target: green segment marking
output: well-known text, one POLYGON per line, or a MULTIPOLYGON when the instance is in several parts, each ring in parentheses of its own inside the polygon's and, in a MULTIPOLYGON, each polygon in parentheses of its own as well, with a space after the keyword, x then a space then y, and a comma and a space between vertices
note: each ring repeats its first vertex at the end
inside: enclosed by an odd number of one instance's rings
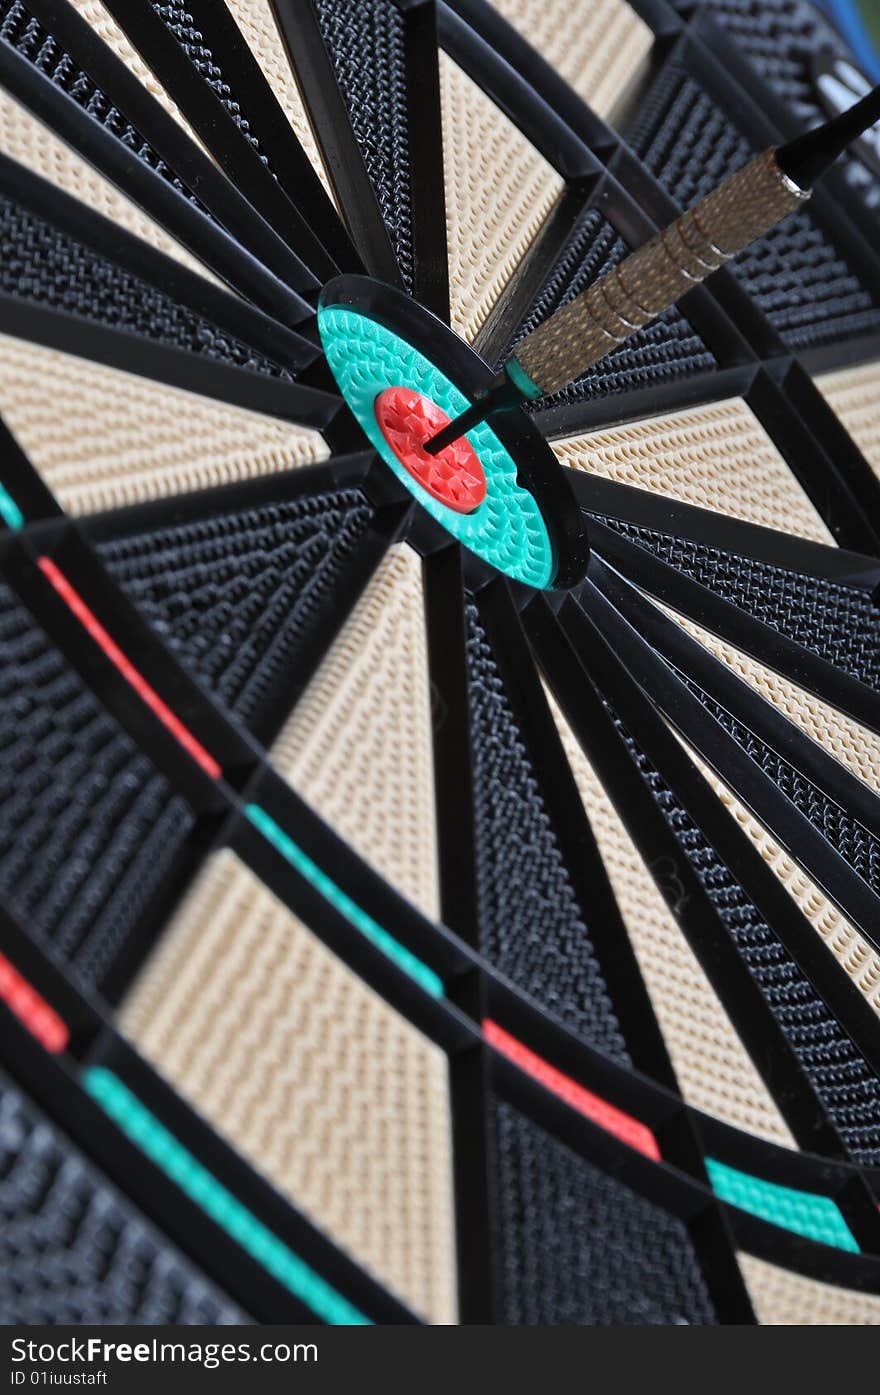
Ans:
POLYGON ((401 464, 379 427, 375 415, 375 399, 388 387, 405 386, 422 392, 454 419, 471 404, 453 382, 413 346, 365 314, 345 305, 330 305, 318 309, 319 330, 327 359, 343 397, 376 450, 401 482, 431 516, 443 525, 458 541, 499 570, 534 588, 551 587, 556 569, 554 549, 543 514, 535 497, 517 482, 517 464, 488 423, 482 422, 466 434, 483 467, 487 488, 486 498, 472 513, 460 514, 430 495, 401 464))
POLYGON ((112 1071, 94 1066, 86 1070, 82 1077, 83 1086, 127 1136, 185 1193, 245 1250, 318 1317, 332 1325, 370 1325, 370 1321, 306 1264, 224 1187, 158 1120, 112 1071))
POLYGON ((713 1189, 722 1200, 773 1224, 823 1244, 858 1253, 859 1247, 836 1203, 830 1198, 780 1185, 749 1175, 707 1156, 705 1163, 713 1189))
POLYGON ((440 977, 384 929, 327 876, 289 836, 264 809, 254 803, 245 806, 246 817, 258 830, 317 891, 359 931, 434 998, 444 997, 444 986, 440 977))
POLYGON ((506 363, 505 368, 508 375, 518 389, 529 399, 536 400, 543 395, 541 388, 534 382, 523 367, 519 360, 514 357, 506 363))
POLYGON ((24 524, 24 517, 14 500, 5 488, 0 483, 0 517, 10 529, 20 529, 24 524))

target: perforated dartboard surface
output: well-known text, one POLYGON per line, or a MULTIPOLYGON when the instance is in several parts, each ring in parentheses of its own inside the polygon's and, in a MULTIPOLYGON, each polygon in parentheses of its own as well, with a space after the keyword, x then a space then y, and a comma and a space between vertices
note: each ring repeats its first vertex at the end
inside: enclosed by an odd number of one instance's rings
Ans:
POLYGON ((427 426, 457 415, 529 332, 751 155, 813 124, 876 77, 869 29, 857 8, 798 0, 399 0, 0 0, 0 1315, 5 1323, 880 1324, 880 266, 873 136, 827 175, 808 205, 563 391, 478 432, 435 465, 422 449, 427 426))

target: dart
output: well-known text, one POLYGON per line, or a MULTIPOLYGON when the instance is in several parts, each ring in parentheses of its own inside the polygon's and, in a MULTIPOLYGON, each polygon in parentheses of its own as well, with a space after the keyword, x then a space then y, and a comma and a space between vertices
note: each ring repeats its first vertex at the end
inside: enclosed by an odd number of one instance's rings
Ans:
POLYGON ((0 1324, 35 1332, 10 1383, 125 1383, 125 1342, 70 1376, 71 1329, 194 1333, 147 1345, 169 1395, 231 1352, 256 1394, 365 1326, 386 1346, 445 1345, 457 1379, 456 1326, 486 1328, 503 1361, 523 1363, 506 1331, 534 1326, 549 1370, 561 1328, 659 1326, 880 1326, 880 155, 879 0, 0 0, 0 1324))
POLYGON ((755 157, 525 337, 484 395, 423 445, 428 454, 437 455, 489 416, 556 392, 577 379, 601 359, 667 310, 683 295, 754 242, 809 199, 815 183, 845 149, 880 120, 880 89, 878 85, 842 114, 788 142, 755 157))

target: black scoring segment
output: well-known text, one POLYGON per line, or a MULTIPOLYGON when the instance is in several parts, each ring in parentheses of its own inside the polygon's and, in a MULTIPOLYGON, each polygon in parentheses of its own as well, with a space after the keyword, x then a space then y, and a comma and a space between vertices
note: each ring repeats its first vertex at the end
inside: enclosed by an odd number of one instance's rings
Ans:
POLYGON ((164 892, 194 821, 188 808, 132 740, 105 711, 24 609, 5 587, 0 589, 0 898, 38 941, 68 966, 77 980, 89 985, 100 985, 153 901, 164 892))

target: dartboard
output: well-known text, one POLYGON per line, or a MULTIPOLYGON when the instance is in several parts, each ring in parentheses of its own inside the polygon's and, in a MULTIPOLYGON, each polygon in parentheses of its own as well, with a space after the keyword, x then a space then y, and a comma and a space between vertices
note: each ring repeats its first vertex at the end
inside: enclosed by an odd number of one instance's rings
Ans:
POLYGON ((750 157, 851 105, 880 75, 871 5, 767 0, 0 0, 0 1320, 19 1323, 644 1324, 880 1324, 880 140, 871 132, 821 181, 808 204, 559 393, 488 421, 440 457, 407 453, 407 432, 451 419, 481 393, 524 336, 750 157))

